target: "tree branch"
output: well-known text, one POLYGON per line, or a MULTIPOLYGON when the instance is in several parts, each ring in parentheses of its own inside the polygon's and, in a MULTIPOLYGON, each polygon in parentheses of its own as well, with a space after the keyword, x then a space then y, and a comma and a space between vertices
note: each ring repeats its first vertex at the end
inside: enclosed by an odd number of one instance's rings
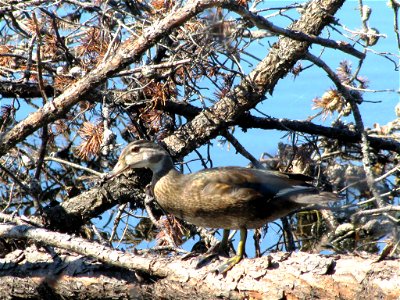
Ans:
MULTIPOLYGON (((249 115, 245 117, 241 117, 237 125, 245 129, 250 128, 271 129, 275 129, 285 131, 291 130, 293 131, 324 136, 330 138, 339 140, 350 143, 361 143, 361 134, 357 132, 345 129, 324 126, 315 124, 309 121, 301 121, 284 119, 270 118, 262 118, 249 115)), ((393 151, 400 153, 400 143, 393 139, 372 137, 368 136, 367 139, 372 147, 378 149, 393 151)))
MULTIPOLYGON (((0 81, 0 95, 4 98, 34 98, 42 96, 40 88, 38 83, 24 82, 0 81)), ((43 89, 47 96, 50 96, 54 94, 54 90, 52 85, 45 85, 43 89)))
POLYGON ((150 173, 142 170, 137 172, 131 172, 124 176, 119 176, 98 184, 87 191, 75 197, 69 199, 56 206, 44 208, 44 217, 46 224, 49 228, 56 229, 66 232, 75 232, 84 224, 93 218, 97 217, 104 212, 118 204, 131 203, 131 209, 144 208, 144 195, 143 191, 146 185, 150 182, 151 178, 150 173))
POLYGON ((103 245, 77 237, 72 237, 71 235, 54 232, 48 230, 26 225, 16 225, 0 224, 0 236, 4 238, 27 239, 42 243, 51 246, 72 251, 76 253, 95 258, 110 265, 122 267, 129 269, 144 271, 149 274, 161 277, 165 277, 169 274, 159 270, 152 271, 152 266, 155 262, 151 259, 146 258, 113 249, 103 245))
POLYGON ((334 49, 339 50, 354 56, 360 59, 364 59, 366 55, 362 52, 359 51, 346 42, 340 41, 336 41, 319 37, 315 35, 306 33, 301 31, 286 29, 276 26, 271 22, 259 15, 257 15, 247 9, 243 6, 237 4, 237 2, 227 4, 227 8, 231 9, 244 18, 250 20, 254 25, 260 29, 267 30, 273 33, 285 36, 294 40, 317 44, 334 49))

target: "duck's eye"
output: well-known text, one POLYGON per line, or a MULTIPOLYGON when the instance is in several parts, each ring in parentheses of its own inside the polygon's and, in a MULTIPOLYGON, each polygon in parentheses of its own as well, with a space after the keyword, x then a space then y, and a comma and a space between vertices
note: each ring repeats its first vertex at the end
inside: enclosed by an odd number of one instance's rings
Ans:
POLYGON ((133 153, 138 153, 140 149, 139 147, 134 147, 130 149, 130 152, 133 153))

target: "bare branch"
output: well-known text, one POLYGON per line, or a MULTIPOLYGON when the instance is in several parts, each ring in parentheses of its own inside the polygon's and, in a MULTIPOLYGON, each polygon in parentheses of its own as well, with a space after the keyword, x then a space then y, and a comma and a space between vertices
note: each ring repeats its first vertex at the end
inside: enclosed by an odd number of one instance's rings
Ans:
POLYGON ((260 162, 259 160, 258 160, 240 144, 240 143, 231 133, 226 130, 223 134, 223 135, 235 148, 237 152, 241 154, 246 158, 257 168, 263 168, 263 166, 260 162))
POLYGON ((0 236, 4 238, 30 239, 44 244, 69 250, 87 256, 93 257, 111 265, 137 270, 163 277, 167 277, 168 273, 158 272, 153 273, 152 268, 153 260, 128 253, 112 249, 106 246, 99 244, 80 238, 69 235, 56 232, 52 232, 48 230, 26 225, 12 225, 0 224, 0 236))
POLYGON ((268 30, 268 31, 299 41, 306 41, 304 42, 319 44, 319 45, 339 50, 354 56, 360 59, 365 59, 365 53, 359 51, 349 44, 345 42, 341 41, 336 41, 319 37, 313 34, 295 30, 287 29, 282 28, 275 25, 271 22, 259 15, 257 15, 244 7, 235 3, 230 3, 226 6, 240 15, 244 18, 249 20, 256 26, 260 29, 268 30))
POLYGON ((91 173, 100 178, 105 174, 96 171, 71 162, 55 157, 45 157, 44 161, 53 161, 57 162, 61 164, 67 165, 74 168, 83 170, 87 172, 91 173))

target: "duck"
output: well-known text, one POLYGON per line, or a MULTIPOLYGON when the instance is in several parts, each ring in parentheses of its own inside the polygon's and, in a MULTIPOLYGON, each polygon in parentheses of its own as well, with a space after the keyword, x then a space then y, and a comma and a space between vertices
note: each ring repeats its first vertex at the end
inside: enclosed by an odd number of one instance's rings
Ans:
POLYGON ((210 168, 187 174, 183 174, 175 168, 172 158, 166 150, 156 143, 144 140, 137 140, 128 144, 121 153, 117 163, 111 172, 112 177, 118 175, 129 169, 135 169, 146 168, 152 170, 152 177, 150 188, 157 202, 164 211, 189 223, 206 228, 223 229, 223 236, 220 247, 227 247, 228 238, 230 230, 240 230, 240 238, 235 256, 230 258, 215 270, 219 273, 225 273, 237 264, 244 257, 247 230, 259 228, 267 223, 283 217, 306 206, 313 205, 318 205, 339 199, 336 194, 325 191, 321 191, 305 180, 308 176, 301 174, 293 174, 264 169, 256 169, 234 166, 210 168))

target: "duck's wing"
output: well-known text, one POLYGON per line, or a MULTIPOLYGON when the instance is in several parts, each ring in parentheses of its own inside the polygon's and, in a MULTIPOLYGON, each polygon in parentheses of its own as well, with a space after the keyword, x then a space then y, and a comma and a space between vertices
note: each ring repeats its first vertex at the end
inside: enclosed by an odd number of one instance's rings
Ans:
POLYGON ((262 226, 266 222, 274 220, 306 205, 320 202, 324 197, 320 195, 317 189, 303 181, 291 178, 284 173, 235 167, 226 167, 222 168, 213 168, 184 176, 183 186, 179 198, 179 209, 183 218, 194 224, 214 228, 256 228, 262 226))
POLYGON ((226 197, 241 198, 249 200, 254 197, 263 197, 266 201, 279 200, 288 200, 298 203, 309 204, 336 200, 336 195, 328 192, 321 192, 316 188, 303 180, 305 179, 311 179, 305 175, 289 174, 266 170, 252 169, 237 167, 223 167, 210 169, 195 173, 188 177, 188 178, 200 193, 199 196, 206 197, 213 195, 226 195, 226 197))

